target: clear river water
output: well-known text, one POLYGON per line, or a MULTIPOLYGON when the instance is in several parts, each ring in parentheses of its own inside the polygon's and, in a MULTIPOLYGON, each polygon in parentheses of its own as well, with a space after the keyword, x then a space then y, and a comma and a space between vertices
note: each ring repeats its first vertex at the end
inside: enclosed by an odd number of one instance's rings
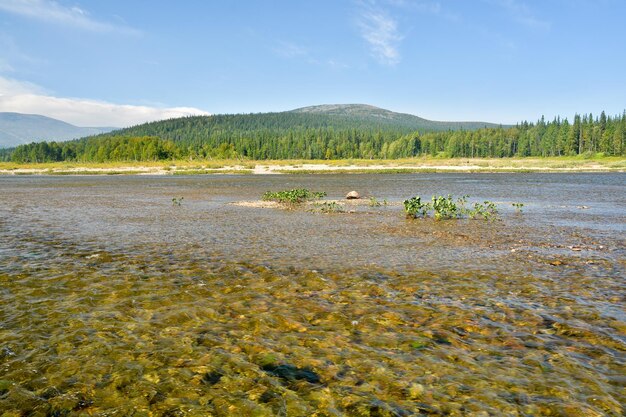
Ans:
POLYGON ((0 416, 623 416, 626 407, 626 174, 390 174, 141 176, 0 176, 0 416), (406 219, 401 201, 417 194, 429 200, 432 194, 470 195, 470 202, 488 200, 498 203, 501 218, 497 221, 406 219), (344 212, 325 214, 302 208, 288 210, 236 204, 259 200, 263 192, 293 188, 326 191, 328 199, 341 200, 348 191, 356 190, 365 198, 344 212), (370 196, 388 204, 369 205, 370 196), (521 214, 511 204, 524 203, 521 214))

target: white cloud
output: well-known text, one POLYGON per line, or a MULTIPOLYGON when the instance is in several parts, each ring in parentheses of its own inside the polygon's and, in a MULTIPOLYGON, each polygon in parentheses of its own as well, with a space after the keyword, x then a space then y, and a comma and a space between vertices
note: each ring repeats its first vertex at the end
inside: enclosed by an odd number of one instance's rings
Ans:
POLYGON ((7 62, 4 59, 0 58, 0 73, 5 72, 13 72, 15 71, 13 67, 7 62))
POLYGON ((325 67, 336 70, 349 68, 349 65, 333 58, 316 57, 310 52, 309 48, 293 42, 287 41, 279 41, 272 47, 272 51, 279 56, 288 59, 307 63, 316 66, 325 67))
POLYGON ((29 18, 62 25, 74 27, 85 30, 96 32, 115 32, 129 34, 137 34, 140 32, 135 29, 97 20, 91 17, 87 11, 76 6, 68 7, 62 5, 54 1, 48 0, 0 0, 0 10, 29 18))
POLYGON ((462 20, 462 16, 459 14, 443 6, 439 1, 425 0, 384 0, 386 4, 401 9, 403 14, 416 12, 421 14, 425 14, 448 20, 454 22, 458 22, 462 20))
POLYGON ((330 59, 326 61, 326 63, 330 68, 335 69, 346 69, 351 67, 347 64, 343 62, 338 61, 333 59, 330 59))
POLYGON ((280 41, 274 49, 276 53, 284 57, 290 58, 297 57, 308 57, 309 53, 307 49, 299 45, 292 42, 280 41))
POLYGON ((441 14, 442 10, 441 4, 437 1, 428 1, 406 0, 386 0, 386 2, 393 6, 408 9, 413 9, 418 11, 423 12, 434 14, 441 14))
POLYGON ((42 88, 35 84, 29 82, 21 81, 13 79, 0 76, 0 98, 4 96, 9 96, 23 94, 43 94, 46 92, 42 88))
POLYGON ((151 121, 195 115, 207 115, 210 114, 200 109, 189 107, 176 107, 166 108, 132 105, 124 105, 95 100, 76 98, 63 98, 47 95, 43 89, 34 84, 6 78, 0 76, 0 112, 14 112, 32 114, 38 114, 62 120, 78 126, 97 126, 124 127, 151 121))
POLYGON ((526 4, 517 0, 486 0, 488 3, 496 5, 504 9, 512 16, 515 21, 533 29, 539 29, 546 30, 551 28, 551 22, 537 18, 526 4))
POLYGON ((0 32, 0 73, 13 72, 17 72, 19 67, 23 66, 24 64, 28 66, 40 66, 46 64, 46 61, 41 59, 35 58, 24 53, 17 44, 13 36, 7 33, 0 32))
POLYGON ((374 6, 368 5, 362 11, 358 20, 358 24, 362 38, 369 44, 372 55, 380 62, 387 65, 393 66, 399 63, 401 59, 398 46, 403 37, 399 34, 397 21, 385 11, 374 6))

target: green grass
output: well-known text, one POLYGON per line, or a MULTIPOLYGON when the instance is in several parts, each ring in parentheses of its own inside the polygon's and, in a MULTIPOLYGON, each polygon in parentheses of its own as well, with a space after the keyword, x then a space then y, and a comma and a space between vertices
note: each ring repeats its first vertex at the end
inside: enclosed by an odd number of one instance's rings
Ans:
POLYGON ((267 201, 273 201, 281 203, 298 204, 303 203, 304 201, 320 199, 327 195, 325 192, 314 192, 307 189, 293 189, 289 190, 286 190, 274 192, 270 191, 265 192, 262 197, 262 200, 267 201))
POLYGON ((133 175, 146 174, 150 171, 121 171, 117 170, 103 171, 57 171, 51 170, 53 171, 46 172, 45 175, 63 176, 92 175, 133 175))
POLYGON ((235 174, 248 175, 252 174, 252 171, 248 169, 186 169, 188 170, 175 171, 171 172, 171 175, 181 176, 192 175, 222 174, 235 174))

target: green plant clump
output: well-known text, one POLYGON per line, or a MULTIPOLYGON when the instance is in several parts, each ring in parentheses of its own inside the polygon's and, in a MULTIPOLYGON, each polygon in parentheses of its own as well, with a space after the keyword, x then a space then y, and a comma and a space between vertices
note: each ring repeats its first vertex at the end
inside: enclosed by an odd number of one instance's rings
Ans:
POLYGON ((524 206, 524 204, 519 202, 515 202, 511 204, 515 209, 517 213, 521 213, 524 206))
POLYGON ((495 203, 489 201, 485 201, 482 203, 475 203, 472 209, 468 211, 469 217, 473 219, 481 217, 486 220, 492 220, 497 219, 498 213, 497 207, 496 207, 495 203))
POLYGON ((464 203, 465 200, 457 200, 459 204, 453 201, 451 195, 446 196, 432 196, 432 201, 431 206, 434 212, 434 216, 435 220, 439 220, 457 218, 461 217, 464 211, 462 206, 461 201, 464 203))
POLYGON ((173 199, 172 197, 172 205, 175 206, 181 206, 184 199, 183 197, 179 197, 179 198, 174 197, 173 199))
POLYGON ((411 198, 404 201, 403 204, 408 217, 416 218, 421 217, 426 217, 431 206, 427 203, 423 203, 420 196, 416 196, 411 198))
POLYGON ((343 206, 337 203, 337 202, 332 201, 330 202, 316 203, 316 209, 320 211, 322 213, 342 213, 345 211, 343 206))
POLYGON ((422 202, 421 197, 417 196, 408 199, 403 202, 407 217, 414 218, 421 218, 428 217, 432 214, 435 220, 457 219, 467 217, 472 219, 481 218, 488 220, 494 220, 498 218, 498 211, 495 203, 488 201, 481 203, 475 203, 470 209, 465 206, 469 196, 466 195, 454 200, 451 195, 443 196, 433 195, 430 203, 422 202))
POLYGON ((305 201, 310 200, 314 200, 322 198, 326 196, 326 192, 314 192, 307 189, 294 189, 290 190, 287 190, 275 192, 268 191, 263 194, 262 199, 265 201, 275 201, 281 203, 299 204, 305 201))

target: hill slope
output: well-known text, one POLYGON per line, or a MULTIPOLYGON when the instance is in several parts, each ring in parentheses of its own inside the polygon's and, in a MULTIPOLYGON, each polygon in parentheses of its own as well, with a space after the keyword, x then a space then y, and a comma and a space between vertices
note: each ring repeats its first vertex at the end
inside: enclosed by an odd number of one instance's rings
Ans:
POLYGON ((339 118, 343 118, 367 122, 375 124, 394 126, 398 128, 408 128, 412 130, 427 131, 458 130, 474 130, 486 127, 499 127, 498 124, 482 122, 458 122, 436 121, 428 120, 414 115, 403 113, 399 113, 369 105, 363 104, 332 104, 328 105, 319 105, 300 108, 291 111, 291 113, 296 113, 314 115, 312 114, 324 115, 339 118))
POLYGON ((0 112, 0 147, 10 147, 32 142, 37 141, 63 141, 103 133, 113 130, 113 128, 79 127, 73 125, 59 120, 40 115, 26 114, 7 112, 0 112))
POLYGON ((380 131, 390 133, 403 134, 417 131, 424 132, 455 130, 474 130, 486 127, 499 127, 499 125, 481 122, 444 122, 432 121, 408 114, 398 113, 368 105, 358 104, 342 104, 338 105, 323 105, 306 107, 284 112, 245 114, 231 114, 204 116, 196 116, 152 122, 118 130, 101 136, 105 137, 118 136, 156 136, 176 142, 189 143, 205 142, 210 138, 222 137, 228 142, 241 136, 279 136, 289 132, 300 132, 318 129, 328 129, 336 131, 356 130, 373 132, 380 131))

